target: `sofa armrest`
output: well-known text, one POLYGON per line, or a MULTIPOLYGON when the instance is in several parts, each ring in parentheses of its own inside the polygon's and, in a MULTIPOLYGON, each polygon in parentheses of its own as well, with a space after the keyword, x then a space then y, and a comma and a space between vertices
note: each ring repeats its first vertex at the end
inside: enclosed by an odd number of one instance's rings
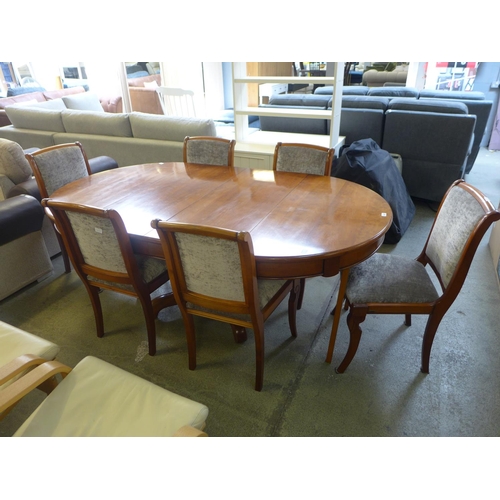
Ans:
POLYGON ((41 230, 44 216, 44 210, 40 203, 32 197, 24 195, 25 196, 18 196, 5 200, 0 203, 0 245, 4 245, 25 235, 41 230))
POLYGON ((7 198, 12 198, 16 196, 23 195, 28 195, 33 197, 40 202, 41 198, 40 192, 34 176, 26 181, 13 186, 8 193, 7 198))
POLYGON ((15 185, 11 180, 11 179, 4 174, 0 174, 0 200, 3 200, 9 197, 9 193, 10 191, 15 185))
POLYGON ((123 113, 123 107, 122 96, 100 96, 99 100, 105 112, 114 113, 123 113))
POLYGON ((111 169, 118 168, 117 162, 112 158, 108 156, 99 156, 88 160, 89 162, 90 168, 93 174, 111 169))

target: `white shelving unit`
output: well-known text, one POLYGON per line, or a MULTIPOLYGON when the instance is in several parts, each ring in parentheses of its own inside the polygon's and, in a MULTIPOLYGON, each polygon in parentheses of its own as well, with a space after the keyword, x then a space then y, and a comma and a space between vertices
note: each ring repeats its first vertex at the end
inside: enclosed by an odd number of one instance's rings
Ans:
POLYGON ((246 63, 232 63, 234 111, 236 147, 235 151, 235 162, 241 167, 272 168, 272 156, 274 152, 274 147, 277 142, 301 142, 320 145, 327 147, 333 147, 337 150, 343 143, 344 138, 339 137, 339 132, 342 85, 335 85, 335 81, 342 82, 343 76, 343 63, 336 63, 333 76, 319 77, 265 76, 247 76, 246 63), (248 106, 248 84, 277 84, 300 83, 306 82, 310 84, 318 83, 328 85, 334 85, 332 110, 290 109, 268 108, 248 106), (247 115, 264 116, 274 116, 331 120, 330 135, 304 134, 296 134, 277 132, 254 131, 249 128, 247 115))

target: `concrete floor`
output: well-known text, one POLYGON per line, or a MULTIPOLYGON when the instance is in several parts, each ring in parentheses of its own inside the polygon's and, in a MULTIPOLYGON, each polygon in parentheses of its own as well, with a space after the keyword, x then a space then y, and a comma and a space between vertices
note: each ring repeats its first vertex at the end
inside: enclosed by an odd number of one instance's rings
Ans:
MULTIPOLYGON (((461 293, 441 323, 433 346, 429 375, 420 374, 420 351, 425 317, 413 316, 413 326, 406 328, 400 316, 369 316, 363 324, 363 335, 357 355, 345 373, 339 376, 334 369, 343 357, 348 343, 348 331, 343 313, 332 364, 324 363, 333 318, 329 315, 335 300, 336 277, 308 279, 303 307, 298 314, 298 338, 292 339, 289 334, 285 303, 266 322, 266 350, 264 387, 261 393, 253 391, 255 365, 252 332, 245 344, 235 344, 228 325, 206 320, 197 320, 198 366, 195 371, 188 370, 187 351, 182 321, 177 308, 163 311, 157 324, 158 350, 154 358, 147 355, 145 326, 140 305, 133 299, 109 292, 102 293, 106 335, 100 339, 95 334, 94 318, 87 294, 76 273, 64 274, 60 256, 54 260, 55 271, 51 277, 0 302, 0 320, 58 343, 62 348, 58 360, 72 366, 90 353, 180 394, 204 403, 210 410, 206 429, 210 436, 382 436, 500 436, 500 294, 488 245, 488 232, 479 249, 461 293)), ((497 207, 500 200, 500 154, 483 149, 467 180, 485 192, 497 207)), ((435 213, 421 201, 410 227, 398 245, 383 246, 381 251, 414 257, 421 251, 435 213)), ((33 392, 0 425, 0 436, 10 436, 43 397, 33 392)))

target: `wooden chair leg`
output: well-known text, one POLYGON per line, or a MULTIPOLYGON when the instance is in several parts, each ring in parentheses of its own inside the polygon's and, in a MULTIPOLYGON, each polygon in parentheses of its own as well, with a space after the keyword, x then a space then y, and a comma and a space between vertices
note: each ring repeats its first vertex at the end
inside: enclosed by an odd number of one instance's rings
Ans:
POLYGON ((360 308, 352 307, 348 315, 347 322, 350 333, 350 340, 348 349, 346 354, 340 365, 336 369, 336 373, 343 373, 347 368, 354 357, 354 356, 357 351, 362 333, 362 331, 359 325, 365 320, 367 312, 367 308, 360 308))
POLYGON ((104 328, 102 308, 99 297, 100 289, 96 287, 89 285, 85 282, 85 285, 89 294, 94 313, 96 325, 97 336, 101 339, 104 335, 104 328))
POLYGON ((332 358, 337 334, 341 311, 342 303, 344 299, 347 286, 348 277, 349 273, 349 269, 345 269, 341 271, 341 276, 336 306, 335 305, 334 311, 334 315, 332 327, 326 360, 327 363, 331 363, 332 358))
POLYGON ((254 325, 255 351, 256 349, 256 368, 255 391, 261 391, 263 386, 264 364, 264 331, 263 322, 259 325, 254 325))
POLYGON ((185 312, 181 308, 181 312, 183 316, 186 334, 187 343, 188 351, 188 365, 190 370, 194 370, 196 367, 196 340, 194 322, 193 316, 185 312))
POLYGON ((405 323, 404 321, 405 326, 411 326, 411 314, 405 314, 405 323))
POLYGON ((437 331, 439 325, 446 311, 438 311, 434 310, 429 316, 424 334, 422 343, 421 364, 421 372, 428 374, 429 372, 430 355, 434 338, 437 331))
POLYGON ((155 321, 156 317, 153 305, 151 300, 149 296, 145 297, 139 296, 139 300, 141 303, 145 319, 147 329, 148 343, 148 347, 149 355, 154 356, 156 352, 156 326, 155 321))
POLYGON ((65 273, 70 273, 71 271, 71 266, 68 254, 65 247, 62 237, 58 230, 57 230, 54 225, 54 228, 56 235, 61 251, 61 256, 62 256, 65 269, 65 273))

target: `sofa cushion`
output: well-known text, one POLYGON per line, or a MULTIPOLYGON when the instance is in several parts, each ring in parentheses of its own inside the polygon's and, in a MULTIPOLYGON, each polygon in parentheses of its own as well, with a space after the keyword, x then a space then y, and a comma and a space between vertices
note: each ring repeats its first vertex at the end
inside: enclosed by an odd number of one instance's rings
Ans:
POLYGON ((19 107, 15 106, 8 106, 5 110, 8 117, 12 124, 16 128, 38 130, 58 132, 64 132, 64 128, 61 117, 61 111, 60 110, 19 107))
POLYGON ((88 92, 71 95, 61 97, 66 107, 66 108, 75 110, 98 111, 105 112, 96 93, 88 92))
POLYGON ((485 100, 485 93, 478 91, 448 91, 440 90, 424 89, 420 91, 420 98, 434 98, 443 99, 478 100, 485 100))
POLYGON ((132 137, 132 132, 128 114, 124 113, 110 113, 76 110, 69 109, 61 112, 62 120, 64 127, 64 131, 71 133, 125 137, 132 137))
POLYGON ((28 86, 24 87, 9 87, 7 91, 7 97, 17 96, 22 94, 26 94, 36 92, 43 92, 45 89, 42 87, 28 86))
POLYGON ((387 110, 390 100, 390 99, 386 97, 375 97, 360 95, 344 95, 342 98, 342 108, 353 108, 374 109, 378 109, 387 110))
POLYGON ((71 95, 79 93, 82 93, 86 91, 83 86, 76 86, 72 87, 47 91, 43 92, 44 99, 47 100, 57 99, 67 95, 71 95))
MULTIPOLYGON (((66 109, 66 105, 65 104, 61 98, 57 99, 40 102, 36 101, 30 104, 29 108, 30 107, 40 108, 45 109, 62 110, 66 109)), ((16 106, 23 105, 25 104, 23 103, 19 103, 21 104, 16 104, 16 106)))
POLYGON ((316 107, 326 109, 330 100, 332 99, 332 95, 310 94, 279 94, 271 97, 268 104, 274 106, 299 106, 316 107))
POLYGON ((368 92, 368 96, 376 96, 399 97, 407 97, 418 98, 419 94, 419 90, 415 88, 401 86, 403 87, 382 87, 370 88, 368 92))
POLYGON ((217 135, 214 121, 210 119, 183 117, 175 117, 137 112, 132 112, 129 116, 133 137, 145 139, 165 140, 182 142, 186 136, 194 136, 198 135, 213 136, 217 135))
POLYGON ((26 102, 35 100, 39 102, 46 101, 42 92, 33 92, 35 93, 23 94, 16 96, 10 97, 0 98, 0 109, 3 109, 8 106, 18 104, 22 102, 26 102))
POLYGON ((441 113, 468 114, 468 107, 463 103, 455 101, 450 101, 434 99, 430 100, 431 99, 420 100, 399 98, 397 99, 392 99, 389 104, 389 109, 429 112, 441 113))

